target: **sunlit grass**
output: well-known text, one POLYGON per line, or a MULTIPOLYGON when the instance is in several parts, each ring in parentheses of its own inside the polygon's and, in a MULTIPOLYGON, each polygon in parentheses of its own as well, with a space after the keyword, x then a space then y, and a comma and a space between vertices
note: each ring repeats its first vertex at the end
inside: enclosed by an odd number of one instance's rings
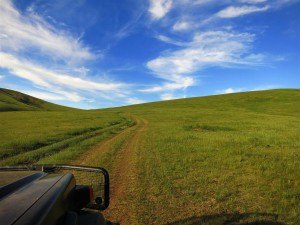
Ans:
MULTIPOLYGON (((138 179, 135 196, 131 203, 136 205, 139 224, 200 224, 212 219, 225 222, 236 220, 236 224, 264 224, 279 222, 286 224, 300 224, 300 90, 276 90, 271 91, 244 93, 178 100, 104 110, 69 112, 1 112, 0 151, 4 161, 0 161, 3 165, 8 160, 28 154, 30 160, 35 158, 29 154, 42 149, 68 142, 69 146, 35 159, 39 162, 65 163, 79 156, 98 142, 132 125, 132 121, 124 116, 128 112, 149 122, 147 129, 138 147, 137 175, 138 179)), ((131 131, 116 139, 108 151, 94 158, 90 163, 94 165, 113 168, 114 160, 130 135, 131 131)), ((19 161, 12 160, 8 164, 19 161)))
POLYGON ((1 112, 0 151, 0 165, 25 164, 37 163, 37 161, 63 163, 76 157, 91 146, 108 137, 134 124, 133 120, 125 118, 118 113, 101 113, 94 111, 80 111, 64 112, 1 112))
POLYGON ((298 224, 300 216, 300 124, 300 91, 271 92, 246 93, 198 99, 191 99, 128 107, 127 110, 148 120, 150 125, 143 144, 140 149, 139 176, 140 180, 139 195, 141 207, 140 214, 140 224, 162 224, 167 222, 180 221, 185 218, 196 216, 225 214, 230 216, 234 213, 242 214, 246 213, 271 214, 278 216, 278 221, 284 222, 288 224, 298 224))

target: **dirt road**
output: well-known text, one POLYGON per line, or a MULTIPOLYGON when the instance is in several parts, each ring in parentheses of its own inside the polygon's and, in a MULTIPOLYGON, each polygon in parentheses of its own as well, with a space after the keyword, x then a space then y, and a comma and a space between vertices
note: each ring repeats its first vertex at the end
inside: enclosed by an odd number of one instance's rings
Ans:
POLYGON ((109 139, 105 140, 97 145, 93 148, 82 155, 76 160, 71 163, 75 164, 99 166, 99 159, 110 151, 115 143, 120 139, 125 138, 125 140, 121 145, 113 159, 113 163, 110 167, 109 171, 111 180, 110 181, 111 186, 110 190, 111 202, 109 208, 104 211, 106 218, 114 222, 118 222, 124 225, 128 224, 129 225, 138 224, 136 212, 138 211, 137 204, 137 200, 135 194, 138 186, 137 177, 138 172, 137 167, 139 148, 143 140, 143 136, 148 125, 148 121, 144 119, 132 116, 136 121, 136 125, 125 130, 109 139))

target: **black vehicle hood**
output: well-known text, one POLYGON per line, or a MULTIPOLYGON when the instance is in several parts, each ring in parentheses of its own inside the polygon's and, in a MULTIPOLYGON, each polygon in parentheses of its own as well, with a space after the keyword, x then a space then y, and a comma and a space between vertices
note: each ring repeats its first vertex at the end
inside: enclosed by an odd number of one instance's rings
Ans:
MULTIPOLYGON (((37 172, 5 186, 0 187, 0 224, 10 225, 13 224, 32 224, 33 220, 35 224, 45 224, 46 218, 52 215, 52 210, 57 211, 54 206, 59 204, 57 202, 58 200, 61 207, 60 211, 64 212, 67 207, 67 194, 75 185, 75 181, 73 175, 69 174, 62 175, 60 174, 48 174, 44 172, 37 172)), ((59 214, 54 217, 60 216, 59 214)))

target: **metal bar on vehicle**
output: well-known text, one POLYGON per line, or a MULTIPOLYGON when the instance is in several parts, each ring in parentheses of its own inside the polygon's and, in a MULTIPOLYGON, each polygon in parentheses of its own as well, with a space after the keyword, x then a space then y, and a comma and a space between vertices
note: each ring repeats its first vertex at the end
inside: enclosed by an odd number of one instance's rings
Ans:
POLYGON ((103 204, 97 204, 99 203, 89 205, 89 208, 100 210, 102 210, 106 209, 109 205, 110 201, 109 196, 109 175, 106 169, 99 167, 92 167, 75 165, 59 164, 38 164, 36 165, 30 165, 26 166, 22 165, 10 166, 0 166, 0 171, 41 171, 47 173, 55 172, 53 171, 56 169, 75 170, 80 171, 93 172, 100 173, 102 174, 104 178, 104 182, 103 186, 104 190, 104 200, 103 204))

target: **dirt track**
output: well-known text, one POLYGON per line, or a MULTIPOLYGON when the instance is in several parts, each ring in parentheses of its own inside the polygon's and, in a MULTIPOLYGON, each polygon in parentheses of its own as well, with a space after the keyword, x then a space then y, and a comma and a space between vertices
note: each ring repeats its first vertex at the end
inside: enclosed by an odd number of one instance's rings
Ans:
POLYGON ((78 159, 72 162, 83 165, 97 165, 97 159, 110 150, 110 147, 113 143, 124 135, 128 135, 128 137, 121 147, 113 160, 114 162, 109 172, 110 174, 110 192, 111 200, 109 208, 103 212, 106 218, 114 222, 118 222, 122 225, 131 224, 138 224, 136 213, 138 211, 135 197, 135 193, 137 185, 137 166, 138 150, 143 138, 143 135, 149 123, 144 119, 133 117, 136 121, 136 125, 123 131, 115 136, 100 143, 84 154, 78 159))

